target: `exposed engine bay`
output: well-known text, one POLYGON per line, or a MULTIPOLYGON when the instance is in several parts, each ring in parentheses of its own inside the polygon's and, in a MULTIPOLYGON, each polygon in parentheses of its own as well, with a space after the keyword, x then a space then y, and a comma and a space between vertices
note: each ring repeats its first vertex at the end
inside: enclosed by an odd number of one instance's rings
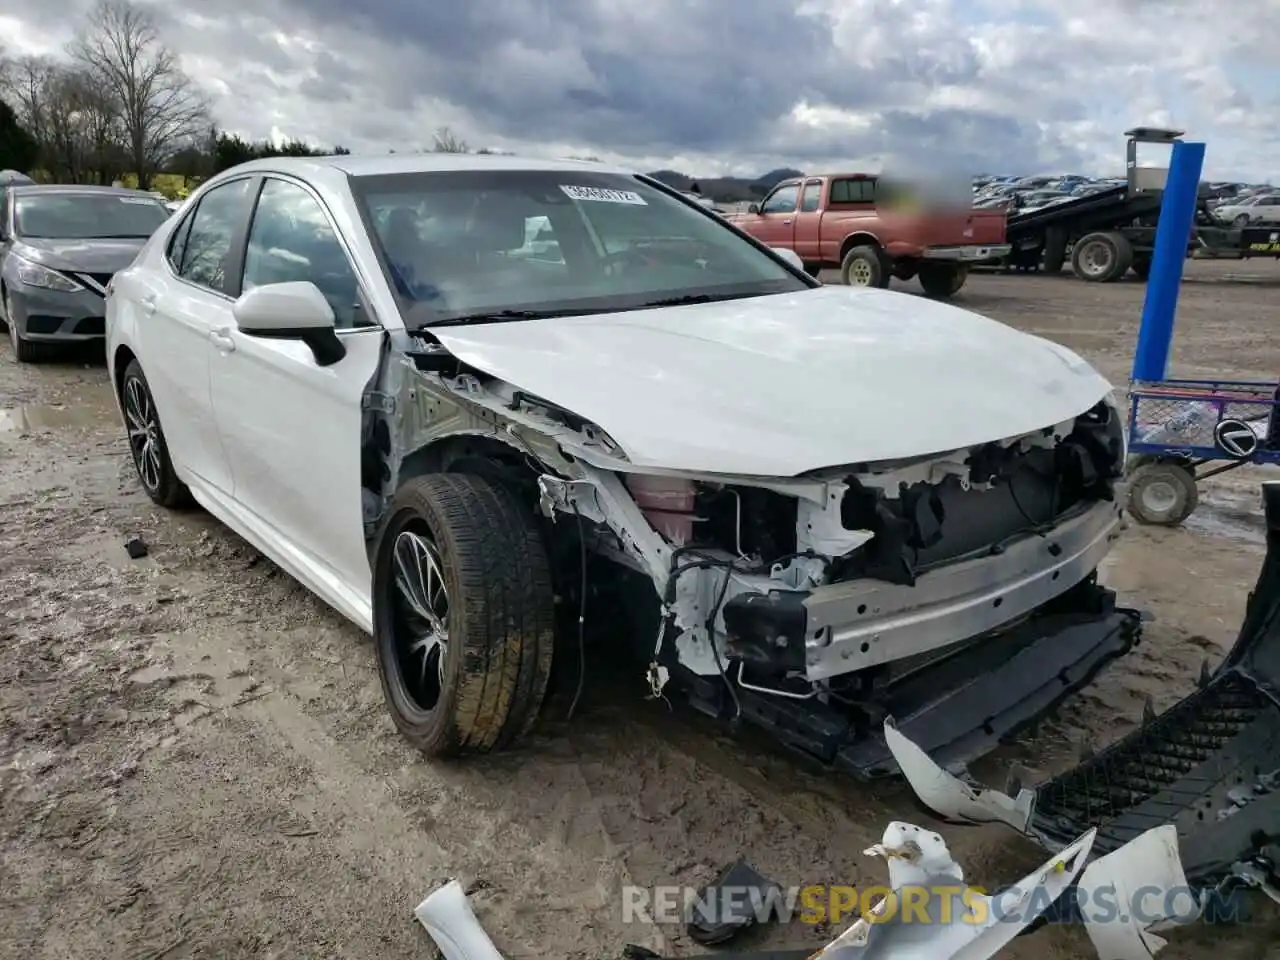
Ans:
POLYGON ((1125 455, 1122 422, 1110 397, 1074 418, 1026 434, 903 461, 835 464, 792 477, 747 477, 667 471, 631 463, 623 447, 598 425, 462 363, 424 336, 389 363, 379 392, 369 394, 365 449, 366 518, 371 533, 383 503, 404 477, 427 471, 483 472, 519 489, 544 518, 549 551, 564 567, 563 599, 575 605, 608 582, 610 624, 633 626, 649 696, 663 697, 673 677, 698 707, 721 718, 757 722, 812 756, 869 776, 894 772, 894 760, 882 741, 849 750, 877 732, 887 709, 935 728, 945 693, 949 739, 931 746, 972 756, 1086 682, 1102 664, 1127 651, 1139 635, 1136 613, 1115 609, 1113 594, 1095 583, 1095 571, 1120 531, 1119 483, 1125 455), (588 568, 578 553, 612 561, 588 568), (990 706, 1008 702, 1013 709, 1001 718, 990 706))

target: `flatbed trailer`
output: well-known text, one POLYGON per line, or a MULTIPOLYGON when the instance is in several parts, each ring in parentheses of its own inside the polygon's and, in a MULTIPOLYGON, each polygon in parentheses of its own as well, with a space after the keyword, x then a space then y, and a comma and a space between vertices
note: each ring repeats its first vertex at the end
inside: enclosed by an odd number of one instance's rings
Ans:
MULTIPOLYGON (((1009 269, 1057 274, 1069 260, 1076 276, 1092 282, 1115 282, 1131 272, 1145 281, 1150 269, 1167 168, 1137 166, 1137 153, 1139 144, 1172 145, 1180 140, 1182 131, 1147 128, 1127 130, 1127 183, 1071 200, 1007 217, 1006 237, 1012 251, 1002 264, 1009 269)), ((1234 259, 1270 255, 1280 257, 1280 231, 1268 228, 1231 227, 1215 219, 1203 199, 1197 207, 1195 225, 1188 238, 1187 254, 1234 259)))

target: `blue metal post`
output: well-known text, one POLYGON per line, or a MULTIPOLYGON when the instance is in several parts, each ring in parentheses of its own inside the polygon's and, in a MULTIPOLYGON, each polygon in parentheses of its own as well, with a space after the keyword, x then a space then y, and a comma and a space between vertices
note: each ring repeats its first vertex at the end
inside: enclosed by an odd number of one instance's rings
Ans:
POLYGON ((1173 146, 1162 202, 1132 371, 1132 379, 1141 383, 1164 380, 1172 341, 1176 309, 1189 235, 1193 225, 1206 144, 1191 142, 1177 142, 1173 146))

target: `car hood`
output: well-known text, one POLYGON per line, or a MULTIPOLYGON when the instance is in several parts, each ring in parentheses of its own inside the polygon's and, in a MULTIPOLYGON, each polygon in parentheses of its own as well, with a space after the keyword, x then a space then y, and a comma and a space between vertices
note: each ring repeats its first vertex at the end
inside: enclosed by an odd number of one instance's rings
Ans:
POLYGON ((114 273, 130 266, 148 238, 75 240, 22 238, 14 248, 14 252, 25 258, 59 270, 92 273, 114 273))
POLYGON ((1071 419, 1095 405, 1112 387, 1099 373, 1066 348, 970 312, 919 297, 871 288, 827 286, 802 292, 706 304, 586 316, 436 328, 429 331, 460 361, 591 420, 608 433, 637 466, 755 476, 791 476, 823 467, 915 457, 1016 436, 1071 419))

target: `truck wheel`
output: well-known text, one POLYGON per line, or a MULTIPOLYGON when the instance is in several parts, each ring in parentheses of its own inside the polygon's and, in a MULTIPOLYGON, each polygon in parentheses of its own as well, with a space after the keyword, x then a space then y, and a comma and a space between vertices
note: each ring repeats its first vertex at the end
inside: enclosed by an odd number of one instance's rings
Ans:
POLYGON ((1062 228, 1051 228, 1046 231, 1042 267, 1044 273, 1054 275, 1060 273, 1066 261, 1067 245, 1067 234, 1062 228))
POLYGON ((841 279, 844 284, 882 288, 887 287, 890 273, 882 252, 876 247, 866 245, 854 247, 848 251, 841 264, 841 279))
POLYGON ((1072 262, 1073 272, 1082 279, 1094 282, 1113 282, 1121 278, 1128 271, 1133 259, 1133 251, 1128 239, 1119 233, 1109 231, 1089 234, 1077 241, 1072 249, 1072 262))
POLYGON ((920 266, 919 279, 922 287, 927 296, 936 299, 949 299, 963 287, 967 279, 969 269, 967 264, 939 264, 927 263, 920 266))
POLYGON ((807 275, 814 279, 818 279, 823 268, 823 264, 819 262, 808 262, 804 264, 804 270, 807 275))
POLYGON ((1195 478, 1191 469, 1179 463, 1167 461, 1149 461, 1139 465, 1128 475, 1128 512, 1141 523, 1147 525, 1175 526, 1182 523, 1195 509, 1198 503, 1198 491, 1195 478))
POLYGON ((1145 282, 1149 277, 1152 261, 1151 255, 1146 254, 1135 255, 1132 265, 1133 273, 1141 280, 1145 282))
POLYGON ((551 669, 554 635, 554 594, 549 562, 531 509, 524 509, 511 492, 474 475, 435 474, 411 479, 395 494, 375 549, 373 579, 375 646, 384 696, 396 726, 405 738, 429 756, 441 757, 503 749, 530 731, 544 698, 551 669))

